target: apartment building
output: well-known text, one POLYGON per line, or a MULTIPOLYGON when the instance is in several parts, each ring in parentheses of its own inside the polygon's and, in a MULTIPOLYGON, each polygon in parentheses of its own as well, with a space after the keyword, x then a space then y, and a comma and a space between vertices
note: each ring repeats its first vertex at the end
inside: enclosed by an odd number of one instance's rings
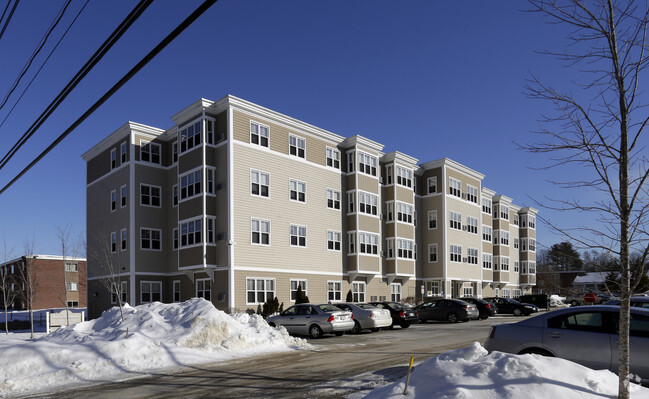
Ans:
POLYGON ((152 301, 175 302, 197 296, 209 299, 221 310, 251 310, 275 296, 288 307, 300 286, 313 302, 342 301, 351 293, 354 301, 417 299, 436 295, 459 296, 515 295, 531 290, 535 276, 535 209, 515 207, 509 199, 481 186, 483 175, 446 158, 419 165, 417 159, 397 151, 386 153, 383 145, 363 136, 344 137, 233 96, 227 96, 215 102, 201 99, 172 117, 174 126, 166 130, 129 122, 82 155, 87 164, 87 207, 89 314, 93 318, 117 301, 116 295, 105 288, 107 279, 120 287, 123 300, 135 305, 152 301), (498 233, 485 238, 486 227, 498 233))
MULTIPOLYGON (((86 307, 87 303, 86 280, 86 258, 40 255, 21 256, 4 263, 0 264, 0 276, 6 278, 8 293, 6 297, 10 299, 9 308, 13 310, 25 310, 29 308, 29 299, 33 298, 32 309, 73 308, 86 307), (33 296, 29 293, 30 285, 33 291, 33 296)), ((1 300, 6 296, 0 296, 1 300)))

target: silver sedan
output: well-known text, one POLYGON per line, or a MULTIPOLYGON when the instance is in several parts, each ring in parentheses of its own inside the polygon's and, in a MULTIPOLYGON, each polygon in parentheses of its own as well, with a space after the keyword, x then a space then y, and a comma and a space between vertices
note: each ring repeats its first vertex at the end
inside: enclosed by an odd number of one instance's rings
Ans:
MULTIPOLYGON (((618 371, 619 346, 618 323, 620 308, 616 306, 590 305, 592 306, 571 307, 546 313, 515 323, 492 326, 491 332, 484 346, 489 352, 496 351, 518 354, 532 353, 563 358, 594 369, 608 369, 614 372, 618 371)), ((649 309, 631 308, 630 347, 630 371, 644 379, 649 378, 649 309)))
POLYGON ((364 329, 369 329, 374 332, 378 331, 381 328, 388 328, 392 323, 392 318, 388 309, 380 309, 374 305, 363 303, 337 303, 334 305, 343 310, 353 312, 355 326, 351 332, 359 333, 364 329))
POLYGON ((311 304, 299 304, 290 307, 280 314, 268 318, 267 321, 270 326, 275 327, 284 326, 289 333, 299 335, 309 335, 313 338, 319 338, 324 334, 328 334, 332 333, 338 336, 342 335, 346 331, 351 331, 354 327, 354 322, 352 312, 344 311, 330 304, 323 304, 319 305, 311 304))

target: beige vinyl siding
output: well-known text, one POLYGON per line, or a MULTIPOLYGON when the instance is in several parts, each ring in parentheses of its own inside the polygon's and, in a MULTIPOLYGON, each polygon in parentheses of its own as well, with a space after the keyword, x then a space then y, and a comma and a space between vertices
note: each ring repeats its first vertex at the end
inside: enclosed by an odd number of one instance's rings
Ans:
POLYGON ((396 232, 396 236, 400 238, 415 240, 415 233, 413 225, 401 223, 396 223, 396 228, 397 226, 396 232))
POLYGON ((413 190, 406 187, 400 186, 397 185, 396 192, 396 199, 399 201, 404 202, 409 204, 413 204, 414 202, 413 190))
POLYGON ((362 213, 358 215, 358 230, 366 232, 374 233, 378 234, 380 230, 381 220, 377 217, 368 216, 362 213))
POLYGON ((359 271, 366 272, 380 272, 380 257, 376 256, 370 256, 361 254, 359 257, 359 271))
POLYGON ((360 173, 357 173, 358 179, 358 189, 362 191, 368 192, 374 194, 379 195, 380 191, 379 192, 380 187, 378 178, 360 173))
POLYGON ((270 152, 235 143, 234 148, 235 165, 233 189, 234 193, 235 257, 237 265, 249 267, 266 267, 295 270, 342 272, 342 251, 327 251, 327 230, 340 231, 343 235, 341 213, 327 208, 326 188, 342 189, 334 183, 340 180, 338 172, 315 166, 307 162, 302 162, 270 152), (251 217, 270 221, 270 247, 251 244, 251 217), (270 181, 268 198, 250 195, 250 169, 268 172, 270 181), (306 182, 306 203, 289 200, 289 178, 306 182), (307 230, 306 248, 290 246, 290 224, 306 226, 307 230))

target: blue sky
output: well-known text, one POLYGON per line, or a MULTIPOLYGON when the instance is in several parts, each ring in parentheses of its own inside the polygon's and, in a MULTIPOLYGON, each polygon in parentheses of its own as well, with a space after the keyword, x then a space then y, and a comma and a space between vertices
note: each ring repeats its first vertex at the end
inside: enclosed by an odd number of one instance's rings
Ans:
MULTIPOLYGON (((531 72, 560 87, 571 77, 560 62, 535 51, 564 48, 566 29, 548 23, 539 15, 519 11, 527 4, 518 0, 478 1, 300 1, 220 0, 24 177, 0 197, 0 233, 21 253, 25 237, 34 237, 38 253, 58 254, 56 226, 72 225, 76 236, 85 230, 85 164, 80 155, 129 120, 162 128, 172 127, 171 116, 200 98, 216 100, 229 93, 344 136, 359 134, 384 144, 386 152, 398 150, 424 162, 448 157, 486 175, 484 185, 524 206, 534 205, 531 198, 568 198, 580 193, 556 190, 548 181, 560 173, 529 169, 547 164, 544 157, 517 150, 514 142, 533 143, 540 113, 548 111, 548 105, 524 97, 524 83, 531 72)), ((201 2, 163 0, 154 3, 8 165, 0 171, 0 185, 4 185, 80 115, 201 2)), ((1 129, 3 155, 137 2, 119 0, 91 2, 1 129)), ((4 96, 64 1, 22 1, 0 43, 0 96, 4 96)), ((73 0, 60 26, 53 33, 55 42, 84 2, 73 0)), ((541 247, 561 241, 540 223, 537 236, 541 247)), ((16 99, 15 94, 0 112, 0 122, 16 99)), ((577 223, 563 215, 542 211, 549 217, 577 223)), ((16 92, 20 93, 33 75, 32 69, 16 92)), ((580 171, 560 171, 563 175, 580 171)))

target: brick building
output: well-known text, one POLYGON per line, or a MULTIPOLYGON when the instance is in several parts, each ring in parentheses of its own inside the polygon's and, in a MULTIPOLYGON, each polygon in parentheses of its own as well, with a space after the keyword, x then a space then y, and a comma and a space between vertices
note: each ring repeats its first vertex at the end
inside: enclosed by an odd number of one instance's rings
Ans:
POLYGON ((13 300, 9 307, 14 310, 24 310, 29 308, 28 303, 29 297, 28 293, 29 285, 26 281, 30 266, 32 271, 32 284, 34 292, 34 301, 32 309, 63 308, 67 306, 75 308, 87 306, 86 258, 65 257, 48 255, 33 255, 31 256, 22 256, 0 265, 0 272, 2 276, 8 276, 8 289, 12 294, 13 300))

